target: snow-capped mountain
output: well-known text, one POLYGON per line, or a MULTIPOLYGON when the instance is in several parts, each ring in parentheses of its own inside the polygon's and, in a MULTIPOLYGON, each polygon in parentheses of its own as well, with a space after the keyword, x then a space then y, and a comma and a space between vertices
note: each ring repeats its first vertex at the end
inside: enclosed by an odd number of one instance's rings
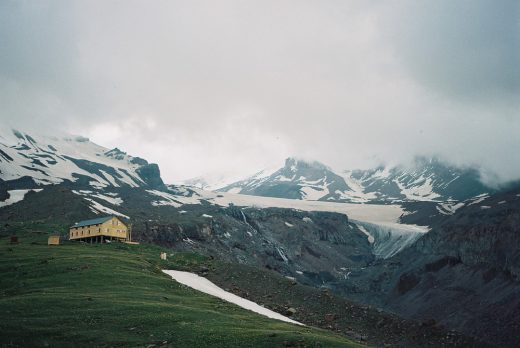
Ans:
POLYGON ((142 158, 130 156, 116 148, 111 150, 93 143, 87 138, 79 136, 46 136, 24 133, 16 130, 6 129, 0 129, 0 183, 9 188, 20 188, 29 189, 54 184, 63 184, 74 187, 101 189, 109 187, 143 187, 156 188, 165 186, 160 177, 159 167, 155 164, 150 164, 142 158))
POLYGON ((331 197, 335 199, 338 192, 352 191, 343 178, 331 171, 331 169, 318 162, 308 162, 302 161, 292 158, 288 158, 284 166, 276 170, 263 170, 250 177, 227 186, 221 189, 221 191, 253 195, 295 199, 316 200, 326 200, 331 197))
POLYGON ((436 159, 417 158, 413 164, 388 167, 382 166, 367 170, 354 170, 336 171, 318 162, 310 162, 288 157, 284 166, 274 171, 262 171, 252 176, 223 187, 217 191, 254 195, 295 199, 361 203, 374 202, 431 201, 435 202, 452 201, 462 201, 494 190, 481 183, 478 170, 471 168, 459 168, 442 162, 436 159))

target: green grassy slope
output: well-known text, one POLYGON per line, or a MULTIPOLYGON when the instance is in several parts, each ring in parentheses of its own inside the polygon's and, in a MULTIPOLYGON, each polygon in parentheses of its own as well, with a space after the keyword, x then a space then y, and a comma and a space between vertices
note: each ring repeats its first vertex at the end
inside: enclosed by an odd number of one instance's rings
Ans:
POLYGON ((63 231, 63 226, 49 226, 25 224, 0 228, 0 346, 67 346, 129 346, 220 347, 270 347, 283 346, 306 347, 360 347, 345 338, 323 330, 302 327, 268 319, 176 283, 159 270, 166 268, 185 268, 200 261, 200 256, 177 253, 166 262, 159 259, 160 248, 152 245, 126 245, 117 243, 101 245, 69 243, 58 246, 46 246, 46 238, 50 231, 56 229, 63 231), (20 237, 20 244, 10 245, 8 235, 14 232, 20 237))

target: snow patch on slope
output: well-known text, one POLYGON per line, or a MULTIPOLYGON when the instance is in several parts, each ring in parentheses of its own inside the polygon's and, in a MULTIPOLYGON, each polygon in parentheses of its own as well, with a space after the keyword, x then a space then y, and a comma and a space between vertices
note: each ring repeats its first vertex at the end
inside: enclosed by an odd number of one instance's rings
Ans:
POLYGON ((59 184, 67 180, 75 183, 80 175, 91 179, 89 182, 91 186, 98 188, 110 186, 120 186, 114 176, 101 169, 99 171, 100 175, 81 168, 80 163, 86 161, 113 169, 118 181, 135 188, 144 182, 135 171, 141 166, 133 162, 135 158, 117 150, 111 150, 90 142, 87 138, 63 134, 59 136, 49 136, 34 134, 30 135, 0 126, 0 179, 7 181, 19 179, 23 177, 30 177, 39 185, 59 184))
POLYGON ((119 198, 117 193, 102 193, 86 190, 72 190, 73 193, 81 196, 101 199, 113 205, 119 206, 120 205, 125 202, 120 198, 119 198))
POLYGON ((172 194, 161 191, 155 190, 146 190, 147 192, 151 194, 159 197, 163 199, 161 200, 152 201, 151 205, 156 206, 162 206, 167 205, 172 206, 177 208, 178 207, 183 206, 181 205, 183 204, 178 201, 178 196, 176 196, 172 194))
POLYGON ((425 179, 422 176, 416 180, 411 186, 407 187, 403 184, 397 179, 394 181, 401 191, 401 193, 405 195, 407 199, 414 201, 434 201, 435 199, 440 197, 440 195, 434 192, 433 189, 432 179, 430 178, 425 179))
POLYGON ((110 208, 104 206, 98 202, 90 198, 84 197, 84 199, 91 203, 90 206, 91 211, 97 214, 101 213, 111 215, 115 215, 120 216, 127 219, 130 219, 130 217, 121 213, 118 212, 110 208))
POLYGON ((176 281, 182 284, 204 293, 221 299, 239 306, 243 308, 267 317, 273 319, 299 325, 304 325, 300 323, 273 311, 265 308, 253 302, 240 297, 224 290, 205 278, 193 273, 173 270, 163 270, 163 272, 171 277, 176 281))
POLYGON ((4 201, 0 201, 0 207, 11 205, 18 202, 22 201, 27 193, 30 191, 39 192, 43 190, 41 189, 21 189, 17 190, 10 190, 8 191, 9 195, 9 198, 4 201))

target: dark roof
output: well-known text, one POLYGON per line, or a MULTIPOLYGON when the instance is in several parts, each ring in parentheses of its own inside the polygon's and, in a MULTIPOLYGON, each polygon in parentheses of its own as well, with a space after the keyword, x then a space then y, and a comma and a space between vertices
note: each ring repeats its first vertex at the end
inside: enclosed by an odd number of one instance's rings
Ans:
POLYGON ((94 225, 101 224, 111 219, 112 219, 113 216, 107 216, 105 217, 97 218, 93 219, 85 220, 79 222, 73 225, 72 227, 80 227, 94 225))

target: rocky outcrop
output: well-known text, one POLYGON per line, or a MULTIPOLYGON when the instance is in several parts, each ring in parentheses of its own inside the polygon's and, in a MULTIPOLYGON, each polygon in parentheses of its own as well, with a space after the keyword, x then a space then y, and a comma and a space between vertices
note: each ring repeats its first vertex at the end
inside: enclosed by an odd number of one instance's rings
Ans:
POLYGON ((3 183, 3 182, 0 178, 0 202, 3 201, 4 201, 9 198, 9 194, 7 189, 3 183))
POLYGON ((379 266, 378 274, 386 274, 386 281, 378 282, 379 289, 385 294, 384 307, 406 317, 421 320, 433 320, 445 326, 459 330, 467 334, 482 338, 495 345, 506 347, 519 346, 520 337, 520 190, 494 195, 482 201, 462 208, 453 215, 440 223, 408 249, 404 250, 401 254, 379 266), (386 273, 381 273, 382 267, 386 267, 386 273))
POLYGON ((303 283, 313 285, 324 285, 345 279, 351 267, 364 267, 374 259, 371 247, 363 233, 342 214, 319 212, 304 212, 287 209, 256 209, 231 206, 227 208, 220 208, 209 217, 197 223, 193 223, 197 219, 193 219, 188 223, 163 223, 146 221, 140 238, 183 250, 193 250, 225 260, 271 269, 287 276, 293 277, 303 283))
POLYGON ((136 169, 136 171, 142 180, 151 188, 158 189, 162 189, 166 190, 166 187, 160 176, 160 170, 158 165, 154 163, 143 165, 136 169))

